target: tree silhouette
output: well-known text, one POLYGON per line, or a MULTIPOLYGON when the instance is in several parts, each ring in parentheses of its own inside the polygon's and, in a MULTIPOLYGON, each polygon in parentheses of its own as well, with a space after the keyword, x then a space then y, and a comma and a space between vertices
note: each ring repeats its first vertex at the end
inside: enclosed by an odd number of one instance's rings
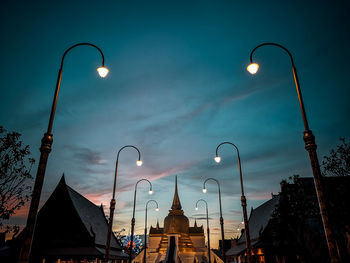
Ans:
POLYGON ((35 160, 30 157, 29 145, 24 145, 20 139, 21 134, 14 132, 8 132, 0 125, 0 231, 6 233, 11 231, 18 232, 19 227, 15 225, 8 225, 7 223, 11 216, 13 215, 30 199, 31 187, 30 181, 33 179, 30 173, 35 160))
POLYGON ((331 149, 329 155, 330 156, 324 156, 324 158, 322 162, 322 166, 323 170, 322 172, 324 176, 350 176, 350 143, 345 140, 347 139, 343 138, 340 138, 341 144, 337 146, 337 149, 331 149))

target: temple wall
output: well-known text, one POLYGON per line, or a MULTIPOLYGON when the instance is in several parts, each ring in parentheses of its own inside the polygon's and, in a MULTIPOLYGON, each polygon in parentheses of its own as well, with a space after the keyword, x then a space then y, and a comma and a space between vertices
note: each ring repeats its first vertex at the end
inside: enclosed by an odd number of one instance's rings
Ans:
POLYGON ((155 237, 149 237, 149 241, 148 248, 150 252, 155 252, 158 248, 161 240, 161 236, 157 236, 155 237))
POLYGON ((194 246, 197 252, 198 251, 206 251, 205 240, 204 234, 203 236, 190 236, 191 239, 194 246))

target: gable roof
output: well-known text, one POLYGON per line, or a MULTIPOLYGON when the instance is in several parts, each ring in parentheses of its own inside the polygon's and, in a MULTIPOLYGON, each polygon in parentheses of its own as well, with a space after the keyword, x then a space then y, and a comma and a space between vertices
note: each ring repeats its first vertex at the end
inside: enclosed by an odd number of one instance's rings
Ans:
MULTIPOLYGON (((273 195, 271 199, 267 201, 255 209, 252 209, 249 218, 248 223, 250 234, 250 238, 253 246, 258 240, 260 233, 264 230, 268 223, 271 218, 274 211, 279 202, 279 195, 273 195)), ((225 253, 228 255, 237 255, 246 248, 246 243, 245 230, 238 240, 236 246, 234 246, 225 253)))
MULTIPOLYGON (((77 212, 83 223, 90 234, 95 240, 95 244, 105 246, 108 229, 108 223, 103 210, 103 206, 98 206, 94 204, 83 196, 67 185, 65 185, 67 189, 68 193, 77 212)), ((111 243, 111 247, 120 248, 120 246, 114 235, 112 233, 111 243)))
MULTIPOLYGON (((66 195, 70 199, 73 206, 85 228, 89 234, 92 239, 94 240, 94 244, 100 248, 104 248, 105 247, 108 228, 108 222, 105 216, 102 205, 98 206, 93 203, 66 184, 65 178, 63 174, 58 184, 46 203, 45 203, 43 207, 39 212, 40 215, 45 209, 44 208, 51 205, 50 202, 51 199, 55 199, 62 200, 63 198, 62 194, 66 195)), ((111 249, 117 250, 121 250, 121 246, 112 232, 111 245, 111 249)))

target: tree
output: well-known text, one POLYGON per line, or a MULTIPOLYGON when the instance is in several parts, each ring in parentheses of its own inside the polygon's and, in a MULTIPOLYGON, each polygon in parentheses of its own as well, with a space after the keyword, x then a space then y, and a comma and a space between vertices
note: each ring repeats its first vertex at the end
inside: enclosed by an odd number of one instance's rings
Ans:
POLYGON ((350 176, 350 143, 345 140, 347 139, 343 138, 340 138, 341 144, 337 146, 337 150, 331 149, 329 155, 330 156, 324 156, 324 158, 322 162, 322 166, 323 170, 322 172, 324 176, 350 176))
POLYGON ((31 190, 31 182, 33 178, 30 173, 35 160, 30 157, 29 145, 24 145, 20 139, 21 134, 14 132, 8 132, 0 125, 0 232, 4 232, 6 233, 11 231, 18 232, 19 227, 15 225, 9 225, 7 223, 11 216, 15 214, 30 198, 31 190))

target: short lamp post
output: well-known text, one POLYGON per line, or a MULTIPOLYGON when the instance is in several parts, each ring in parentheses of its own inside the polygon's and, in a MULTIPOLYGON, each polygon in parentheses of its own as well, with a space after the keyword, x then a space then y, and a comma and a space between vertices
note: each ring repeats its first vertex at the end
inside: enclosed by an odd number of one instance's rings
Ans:
POLYGON ((329 221, 328 214, 326 208, 325 199, 323 189, 321 182, 321 175, 319 163, 316 150, 317 146, 315 142, 315 137, 309 127, 304 106, 301 90, 298 77, 297 72, 292 55, 288 49, 281 45, 276 43, 263 43, 254 48, 250 54, 250 65, 246 68, 251 74, 255 74, 259 70, 259 65, 253 62, 253 55, 256 50, 261 47, 266 46, 274 46, 279 48, 285 51, 289 55, 291 62, 293 75, 297 93, 302 116, 305 130, 303 138, 305 145, 305 147, 308 152, 310 160, 313 173, 314 180, 319 206, 327 243, 330 257, 332 263, 341 261, 340 257, 337 250, 333 232, 329 221))
POLYGON ((37 213, 39 205, 44 178, 49 154, 50 154, 53 141, 53 136, 52 131, 56 108, 57 101, 62 77, 63 67, 64 60, 67 53, 72 49, 79 46, 90 46, 98 50, 101 55, 102 59, 102 66, 96 69, 102 78, 106 77, 109 71, 104 65, 104 55, 100 48, 93 44, 89 43, 78 43, 68 48, 64 53, 62 57, 57 79, 51 110, 50 115, 48 126, 47 130, 41 141, 40 153, 41 152, 34 186, 27 220, 26 226, 24 234, 24 238, 19 257, 19 262, 24 263, 29 263, 33 236, 36 222, 37 213))
POLYGON ((234 147, 237 152, 238 162, 239 173, 240 177, 241 195, 241 204, 243 212, 244 222, 245 228, 246 246, 248 258, 247 256, 248 263, 252 262, 251 261, 251 257, 252 253, 250 235, 247 213, 247 211, 246 206, 247 208, 246 198, 244 194, 243 180, 242 175, 241 163, 239 151, 237 146, 234 144, 230 142, 222 142, 217 146, 216 151, 216 155, 214 159, 218 164, 221 160, 221 158, 218 154, 218 151, 221 146, 225 144, 228 144, 234 147))
POLYGON ((135 218, 135 214, 136 198, 137 188, 138 184, 142 181, 146 181, 148 182, 150 186, 149 193, 150 195, 153 194, 152 185, 150 181, 146 179, 140 179, 135 185, 134 195, 133 212, 133 216, 131 222, 131 235, 130 242, 129 259, 129 263, 133 262, 132 261, 132 256, 133 240, 134 236, 135 218))
POLYGON ((136 162, 137 166, 141 166, 142 164, 141 158, 141 154, 138 148, 132 145, 126 145, 119 150, 117 156, 115 168, 114 182, 113 187, 112 198, 110 204, 110 212, 108 228, 106 244, 105 257, 105 262, 108 262, 110 255, 110 244, 112 232, 113 222, 114 213, 116 201, 115 200, 115 195, 117 179, 118 171, 119 156, 121 151, 126 148, 131 148, 135 149, 138 153, 138 158, 136 162))
POLYGON ((226 262, 226 258, 224 246, 224 240, 225 242, 224 235, 224 220, 222 214, 221 196, 220 186, 219 181, 213 178, 209 178, 205 180, 203 184, 203 193, 206 193, 207 191, 206 187, 205 186, 207 181, 211 180, 215 182, 217 182, 216 183, 218 187, 219 206, 220 212, 220 223, 221 229, 222 245, 222 249, 223 261, 226 262))
POLYGON ((198 203, 200 202, 204 202, 206 206, 206 215, 207 227, 207 231, 208 247, 208 253, 209 263, 211 263, 210 241, 210 234, 209 225, 208 210, 208 206, 207 202, 203 199, 199 199, 196 203, 195 210, 199 211, 198 210, 198 203))
POLYGON ((147 214, 148 204, 152 202, 156 204, 156 206, 155 211, 159 212, 159 207, 157 201, 153 200, 148 200, 150 201, 147 201, 145 208, 145 222, 144 239, 144 263, 146 263, 146 259, 147 245, 147 214))

